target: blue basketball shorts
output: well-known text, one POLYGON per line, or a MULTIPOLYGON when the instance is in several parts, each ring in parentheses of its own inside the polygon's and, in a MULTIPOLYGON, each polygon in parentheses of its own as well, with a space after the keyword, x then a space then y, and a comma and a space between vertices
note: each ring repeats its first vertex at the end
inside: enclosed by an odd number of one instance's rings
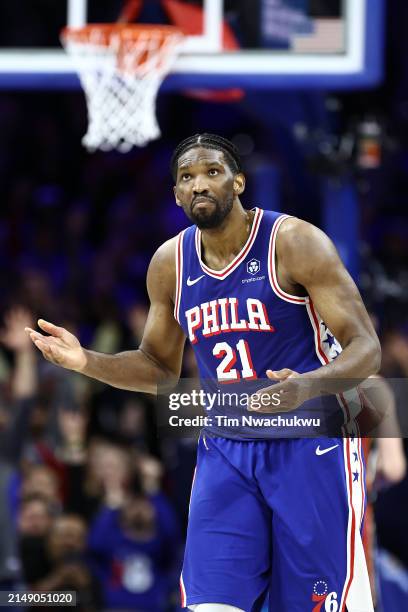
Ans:
POLYGON ((360 440, 356 438, 342 440, 338 438, 244 441, 202 435, 199 441, 197 465, 191 493, 189 521, 184 562, 180 583, 183 608, 203 603, 220 603, 237 607, 247 612, 259 612, 269 592, 269 611, 274 612, 373 612, 373 606, 361 535, 365 504, 364 463, 360 440))

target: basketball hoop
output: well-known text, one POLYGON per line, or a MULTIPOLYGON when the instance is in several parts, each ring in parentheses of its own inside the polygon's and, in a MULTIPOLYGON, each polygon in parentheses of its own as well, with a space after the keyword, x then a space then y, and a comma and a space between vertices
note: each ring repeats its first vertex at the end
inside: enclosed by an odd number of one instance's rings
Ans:
POLYGON ((161 135, 155 114, 157 93, 163 80, 170 70, 182 42, 183 34, 176 27, 164 25, 94 24, 78 28, 65 28, 61 36, 63 44, 67 52, 73 59, 86 96, 88 111, 88 130, 82 141, 85 147, 91 151, 98 149, 107 150, 116 149, 125 153, 135 146, 143 146, 161 135))

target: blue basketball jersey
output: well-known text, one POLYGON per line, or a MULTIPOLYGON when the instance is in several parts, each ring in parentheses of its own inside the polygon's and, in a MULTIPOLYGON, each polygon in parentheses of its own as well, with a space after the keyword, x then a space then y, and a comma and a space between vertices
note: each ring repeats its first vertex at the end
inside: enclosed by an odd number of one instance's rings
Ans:
POLYGON ((331 361, 341 352, 340 344, 321 319, 309 296, 292 296, 278 285, 275 256, 276 240, 280 226, 289 216, 280 213, 256 208, 251 233, 241 251, 229 265, 220 271, 210 269, 201 259, 201 231, 194 225, 179 234, 176 251, 177 285, 175 304, 175 316, 193 346, 201 380, 216 380, 221 385, 236 383, 247 383, 250 390, 265 386, 266 370, 278 370, 288 368, 300 373, 312 371, 331 361), (263 378, 263 384, 257 386, 255 382, 263 378))

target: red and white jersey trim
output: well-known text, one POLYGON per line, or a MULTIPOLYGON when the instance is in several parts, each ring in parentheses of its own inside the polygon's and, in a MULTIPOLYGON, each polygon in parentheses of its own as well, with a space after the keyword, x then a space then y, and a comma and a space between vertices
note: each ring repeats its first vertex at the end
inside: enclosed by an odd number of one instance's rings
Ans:
POLYGON ((349 510, 347 533, 347 572, 340 604, 340 611, 344 612, 345 603, 346 601, 348 592, 354 576, 355 549, 356 531, 356 515, 353 500, 352 473, 351 468, 351 458, 350 439, 346 438, 343 442, 345 473, 349 510))
POLYGON ((296 304, 306 305, 309 301, 309 296, 294 296, 284 291, 279 285, 277 278, 275 262, 276 260, 276 240, 279 229, 283 221, 291 217, 290 215, 282 215, 276 219, 271 231, 268 255, 268 268, 269 278, 272 289, 276 295, 284 301, 296 304))
POLYGON ((180 308, 182 288, 183 276, 183 240, 184 234, 186 230, 183 230, 178 236, 177 238, 175 255, 176 271, 176 290, 174 310, 174 316, 178 323, 180 324, 179 312, 180 308))
POLYGON ((311 299, 307 305, 307 310, 314 332, 315 347, 316 353, 319 359, 323 365, 328 364, 331 360, 325 352, 323 346, 320 326, 321 328, 322 321, 320 317, 317 313, 312 302, 311 299))
POLYGON ((201 267, 204 272, 210 276, 219 280, 223 280, 233 272, 245 258, 251 249, 255 241, 263 214, 263 210, 256 207, 255 210, 255 215, 249 236, 245 244, 241 250, 231 263, 223 269, 218 271, 212 269, 202 262, 201 253, 201 232, 197 227, 195 237, 195 241, 197 256, 201 267))
POLYGON ((181 572, 180 579, 180 591, 181 603, 181 607, 184 608, 187 606, 187 600, 185 587, 182 574, 181 572))
POLYGON ((365 466, 364 461, 364 457, 362 445, 362 440, 360 437, 358 440, 358 450, 359 460, 361 467, 361 476, 360 480, 361 494, 362 499, 360 517, 359 528, 361 532, 363 525, 366 501, 365 488, 364 484, 366 480, 365 466))
MULTIPOLYGON (((364 515, 365 499, 365 490, 364 486, 365 472, 361 446, 361 439, 357 437, 352 438, 346 437, 343 442, 345 473, 349 510, 347 533, 347 572, 340 603, 339 612, 345 612, 346 608, 351 612, 363 611, 374 612, 367 568, 360 531, 364 515)), ((321 318, 315 309, 312 300, 307 305, 307 309, 312 326, 314 330, 316 353, 323 366, 331 362, 334 357, 329 353, 333 346, 323 347, 323 335, 332 333, 326 328, 321 318)), ((361 401, 357 389, 351 389, 336 396, 343 409, 346 425, 353 423, 352 418, 361 410, 361 401)))
POLYGON ((364 488, 362 484, 364 476, 364 469, 361 455, 360 442, 357 438, 352 439, 346 438, 343 442, 345 473, 349 510, 347 533, 347 571, 340 602, 339 612, 345 612, 346 608, 350 612, 357 612, 364 610, 364 612, 374 612, 368 573, 360 530, 362 517, 364 510, 364 488), (359 476, 359 482, 353 478, 357 472, 359 476), (357 454, 358 460, 354 460, 357 454))
MULTIPOLYGON (((317 356, 323 365, 329 364, 342 350, 340 345, 331 332, 325 325, 322 319, 316 310, 312 301, 310 299, 306 307, 314 332, 315 348, 317 356), (332 342, 325 342, 329 336, 332 342)), ((358 424, 356 418, 363 408, 362 399, 357 388, 353 388, 336 395, 337 399, 343 411, 345 426, 345 434, 350 434, 354 432, 357 436, 359 435, 358 424)))

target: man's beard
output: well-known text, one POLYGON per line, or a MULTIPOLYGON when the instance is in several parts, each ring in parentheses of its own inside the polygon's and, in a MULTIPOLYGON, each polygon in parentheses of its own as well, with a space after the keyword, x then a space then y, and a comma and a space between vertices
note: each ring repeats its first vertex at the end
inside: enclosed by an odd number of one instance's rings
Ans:
POLYGON ((204 210, 195 211, 194 207, 194 201, 188 216, 200 230, 207 229, 214 229, 220 226, 231 211, 233 207, 233 196, 231 196, 222 202, 212 197, 207 198, 216 205, 212 211, 204 210))

